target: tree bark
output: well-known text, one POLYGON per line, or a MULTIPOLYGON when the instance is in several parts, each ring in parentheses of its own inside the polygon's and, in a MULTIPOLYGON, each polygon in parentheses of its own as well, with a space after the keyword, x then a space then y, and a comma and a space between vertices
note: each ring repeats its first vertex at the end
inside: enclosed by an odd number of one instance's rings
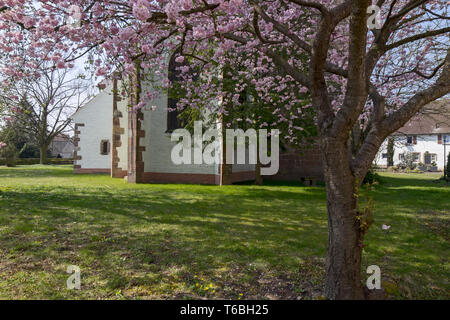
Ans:
POLYGON ((395 152, 394 139, 393 137, 389 137, 387 147, 387 158, 388 156, 387 162, 387 166, 390 167, 394 166, 394 154, 395 152))
POLYGON ((261 164, 259 160, 259 156, 258 154, 257 162, 255 166, 255 184, 258 185, 263 185, 263 178, 261 174, 261 164))
POLYGON ((40 163, 41 165, 49 163, 48 162, 48 158, 47 154, 48 150, 48 145, 45 144, 40 146, 40 163))
POLYGON ((324 162, 324 172, 326 184, 328 219, 328 252, 326 264, 325 295, 328 299, 364 299, 364 292, 361 279, 362 234, 358 218, 358 204, 357 189, 359 183, 353 174, 350 165, 350 158, 347 143, 333 138, 322 138, 322 147, 324 162))

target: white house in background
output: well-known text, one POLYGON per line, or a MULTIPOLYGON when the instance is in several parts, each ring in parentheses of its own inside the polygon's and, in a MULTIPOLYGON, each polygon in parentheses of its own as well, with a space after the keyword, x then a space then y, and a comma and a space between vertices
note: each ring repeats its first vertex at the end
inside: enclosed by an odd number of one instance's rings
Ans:
MULTIPOLYGON (((421 114, 412 119, 392 136, 394 139, 394 165, 399 165, 407 153, 412 153, 416 164, 430 165, 436 163, 438 170, 443 170, 447 160, 447 156, 450 151, 450 100, 441 100, 427 106, 427 110, 435 110, 435 112, 421 114)), ((383 144, 376 158, 375 163, 380 166, 387 166, 388 162, 387 139, 383 144)))
MULTIPOLYGON (((112 84, 100 93, 72 116, 75 126, 75 139, 74 169, 75 173, 110 173, 112 177, 126 177, 129 182, 188 183, 211 184, 227 184, 240 181, 253 180, 255 176, 255 165, 188 164, 176 165, 171 160, 171 153, 173 148, 178 142, 171 142, 171 134, 176 128, 181 128, 181 124, 177 116, 178 111, 168 111, 176 108, 177 100, 169 98, 170 94, 162 92, 157 99, 148 103, 146 107, 137 112, 130 111, 129 102, 125 99, 121 100, 117 93, 120 88, 120 81, 114 80, 112 84)), ((177 81, 179 77, 174 55, 169 62, 170 81, 177 81)), ((143 84, 143 93, 151 89, 149 84, 143 84)))
POLYGON ((66 159, 73 158, 74 154, 74 148, 73 139, 68 136, 63 134, 58 134, 52 141, 49 147, 49 149, 51 152, 52 157, 57 157, 66 159))

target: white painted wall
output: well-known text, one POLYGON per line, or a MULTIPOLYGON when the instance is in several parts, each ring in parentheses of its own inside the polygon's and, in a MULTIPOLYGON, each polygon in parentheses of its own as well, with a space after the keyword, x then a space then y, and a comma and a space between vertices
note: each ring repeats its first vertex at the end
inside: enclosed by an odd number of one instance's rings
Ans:
MULTIPOLYGON (((437 160, 436 162, 439 170, 443 170, 446 159, 446 155, 444 155, 444 144, 438 144, 438 137, 436 133, 432 135, 417 135, 417 144, 407 144, 407 136, 399 136, 395 137, 394 143, 395 147, 394 160, 394 165, 398 165, 401 161, 399 155, 403 153, 414 152, 420 152, 420 158, 419 162, 425 163, 424 155, 427 151, 432 154, 437 154, 437 160)), ((382 158, 383 153, 387 153, 387 139, 383 144, 376 158, 375 163, 379 165, 386 166, 387 164, 387 158, 382 158)), ((443 143, 446 136, 447 138, 447 143, 450 144, 450 134, 445 136, 443 133, 442 137, 443 143)), ((447 155, 450 151, 450 145, 447 145, 446 147, 447 155)))
MULTIPOLYGON (((141 138, 140 145, 146 148, 143 154, 145 172, 174 173, 203 174, 219 174, 219 164, 207 165, 208 164, 175 165, 170 158, 173 147, 178 143, 171 141, 171 134, 167 133, 167 112, 168 98, 166 93, 162 93, 157 99, 148 103, 142 111, 144 116, 142 126, 145 131, 145 137, 141 138), (151 110, 153 106, 157 106, 155 110, 151 110)), ((78 155, 83 158, 75 163, 85 169, 111 169, 111 154, 105 156, 100 154, 100 142, 107 139, 112 143, 112 86, 109 86, 81 109, 73 116, 74 122, 86 124, 78 129, 82 132, 78 135, 80 139, 78 155)), ((118 148, 119 163, 118 167, 124 170, 128 170, 128 138, 130 134, 128 127, 128 101, 124 99, 118 103, 118 109, 122 114, 120 121, 120 127, 125 129, 125 133, 121 136, 122 146, 118 148)), ((254 171, 254 165, 233 165, 233 172, 254 171)), ((153 90, 150 84, 144 84, 143 93, 147 90, 153 90)))
MULTIPOLYGON (((218 166, 214 165, 200 164, 201 165, 191 164, 175 165, 171 159, 171 152, 173 148, 177 143, 171 141, 171 134, 166 133, 167 127, 167 117, 168 107, 167 109, 168 99, 167 94, 163 93, 159 98, 153 101, 149 102, 143 112, 144 116, 143 123, 143 127, 145 131, 145 137, 141 138, 140 145, 145 146, 146 150, 143 154, 145 172, 179 173, 200 174, 218 174, 218 166), (156 106, 156 110, 152 110, 151 106, 156 106)), ((152 90, 148 86, 147 90, 152 90)))
POLYGON ((101 92, 77 112, 72 117, 75 124, 79 123, 84 124, 84 127, 79 127, 80 134, 78 135, 80 139, 78 146, 79 146, 78 155, 83 158, 75 162, 76 165, 81 165, 82 169, 111 169, 111 152, 107 155, 101 155, 100 144, 102 140, 108 140, 112 143, 112 85, 101 92))

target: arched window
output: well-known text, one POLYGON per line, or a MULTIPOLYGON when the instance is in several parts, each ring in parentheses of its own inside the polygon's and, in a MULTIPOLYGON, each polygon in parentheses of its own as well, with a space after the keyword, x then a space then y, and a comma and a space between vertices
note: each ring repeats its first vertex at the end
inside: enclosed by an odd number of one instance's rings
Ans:
POLYGON ((178 68, 186 64, 186 62, 178 63, 175 59, 179 54, 181 50, 177 50, 172 56, 169 62, 169 79, 172 85, 170 87, 168 91, 168 101, 167 124, 167 132, 172 132, 177 129, 182 127, 182 123, 178 117, 180 112, 177 108, 177 104, 179 100, 179 91, 176 83, 182 80, 182 73, 178 68))

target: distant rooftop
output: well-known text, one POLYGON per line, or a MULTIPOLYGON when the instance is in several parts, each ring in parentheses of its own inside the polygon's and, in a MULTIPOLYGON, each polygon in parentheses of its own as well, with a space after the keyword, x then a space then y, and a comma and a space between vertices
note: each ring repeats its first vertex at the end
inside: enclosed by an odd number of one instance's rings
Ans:
POLYGON ((63 142, 70 141, 71 139, 70 137, 64 134, 58 134, 53 140, 53 142, 63 142))
POLYGON ((442 99, 433 102, 424 107, 422 111, 418 115, 413 118, 403 127, 397 131, 397 134, 415 135, 418 134, 450 134, 450 99, 442 99))

